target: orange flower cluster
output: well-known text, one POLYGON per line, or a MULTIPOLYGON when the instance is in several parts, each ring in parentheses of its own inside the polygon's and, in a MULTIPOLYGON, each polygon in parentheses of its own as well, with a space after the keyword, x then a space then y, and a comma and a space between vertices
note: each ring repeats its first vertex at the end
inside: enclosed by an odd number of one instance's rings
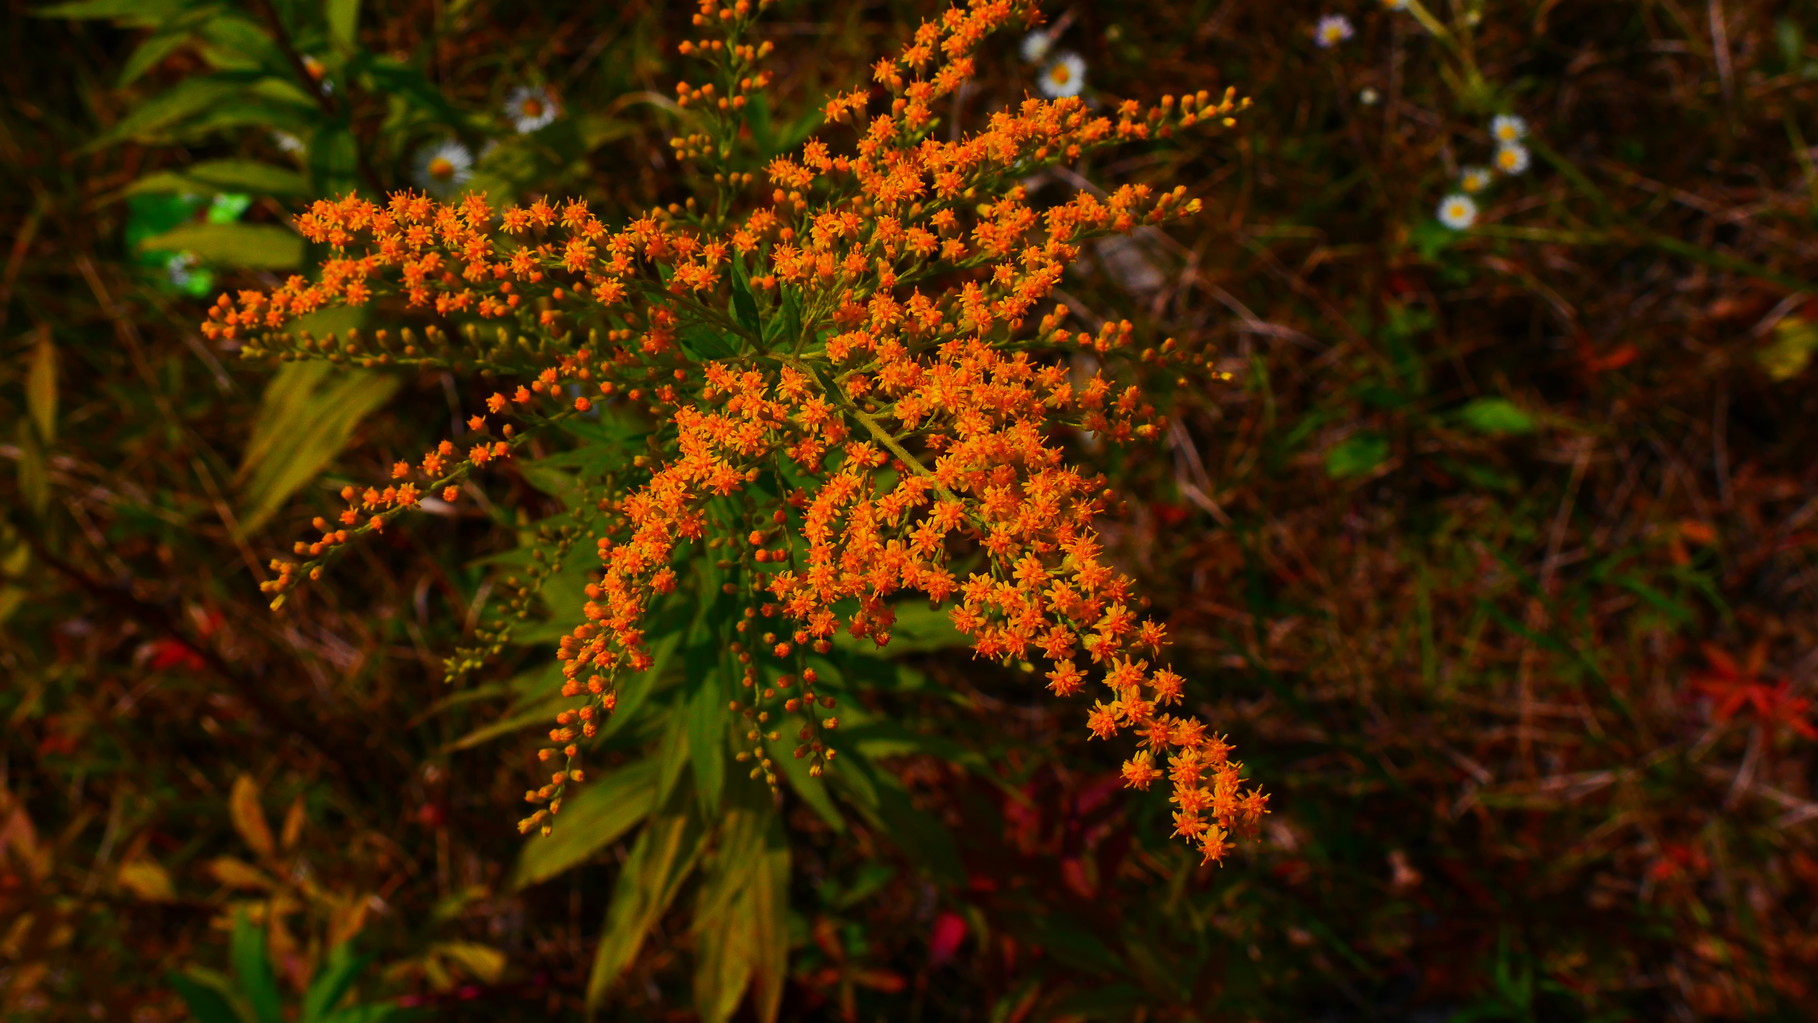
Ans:
MULTIPOLYGON (((522 827, 549 826, 585 738, 614 707, 621 679, 654 663, 645 630, 652 606, 683 583, 691 548, 735 546, 723 587, 747 601, 734 650, 744 670, 754 742, 775 709, 803 716, 798 749, 817 775, 831 758, 832 698, 816 694, 806 651, 827 652, 837 632, 888 644, 897 599, 914 592, 944 606, 981 658, 1045 662, 1048 687, 1063 698, 1081 693, 1092 675, 1105 684, 1085 722, 1097 739, 1134 732, 1137 747, 1121 774, 1141 790, 1165 776, 1172 787, 1175 832, 1216 861, 1265 813, 1266 796, 1243 789, 1230 746, 1180 709, 1186 681, 1160 663, 1165 629, 1143 617, 1130 580, 1105 562, 1092 523, 1110 492, 1069 464, 1060 443, 1067 427, 1116 441, 1154 436, 1161 421, 1139 390, 1074 365, 1129 357, 1152 362, 1176 357, 1174 342, 1138 349, 1129 322, 1069 330, 1065 305, 1041 311, 1084 240, 1196 213, 1198 201, 1134 185, 1037 209, 1017 181, 1036 170, 1118 142, 1158 138, 1197 122, 1226 123, 1242 103, 1201 93, 1097 115, 1078 99, 1028 100, 947 142, 929 137, 934 105, 968 77, 979 41, 1012 18, 1036 20, 1026 2, 974 0, 918 27, 905 51, 875 66, 888 111, 866 89, 834 97, 826 115, 858 129, 850 149, 822 137, 767 165, 768 193, 740 205, 734 155, 740 102, 683 85, 704 124, 677 148, 711 162, 720 197, 711 210, 674 206, 609 229, 580 200, 493 209, 478 195, 446 206, 403 192, 382 206, 355 197, 319 202, 297 222, 305 236, 334 250, 318 279, 221 299, 203 330, 265 352, 299 344, 278 331, 298 316, 333 303, 362 304, 385 292, 467 329, 333 345, 393 362, 485 367, 521 375, 528 383, 493 394, 468 424, 475 436, 396 464, 388 487, 344 492, 349 508, 268 585, 280 596, 346 542, 435 492, 452 502, 472 469, 505 457, 533 430, 601 403, 651 417, 662 456, 624 468, 631 475, 599 504, 598 581, 587 587, 586 619, 560 645, 565 695, 585 701, 560 717, 542 757, 568 764, 526 798, 540 807, 522 827), (477 324, 497 320, 496 341, 477 324)), ((737 100, 764 81, 750 66, 768 49, 739 43, 753 10, 702 0, 697 22, 722 36, 683 44, 730 67, 737 100)))

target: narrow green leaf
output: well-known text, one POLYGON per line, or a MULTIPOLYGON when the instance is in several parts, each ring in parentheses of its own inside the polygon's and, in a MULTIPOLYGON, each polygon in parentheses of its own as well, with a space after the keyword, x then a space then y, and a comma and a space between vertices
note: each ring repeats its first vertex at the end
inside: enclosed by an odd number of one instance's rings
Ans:
POLYGON ((185 0, 74 0, 51 5, 32 12, 34 16, 45 18, 91 19, 122 19, 134 24, 153 23, 172 16, 182 10, 185 0))
POLYGON ((195 976, 172 972, 167 978, 197 1023, 244 1023, 225 993, 213 985, 195 976))
POLYGON ((369 956, 355 956, 350 943, 344 942, 329 952, 326 962, 305 993, 302 1009, 302 1023, 321 1023, 342 999, 360 974, 373 959, 369 956))
POLYGON ((146 239, 140 244, 143 251, 191 252, 202 261, 228 266, 255 269, 292 269, 301 265, 304 253, 304 240, 289 229, 273 225, 236 223, 202 223, 184 225, 146 239))
POLYGON ((248 80, 244 74, 232 72, 186 79, 170 89, 139 104, 86 148, 95 149, 129 139, 147 141, 158 140, 174 126, 233 96, 245 88, 248 80))
POLYGON ((798 758, 794 755, 795 743, 793 736, 786 734, 768 744, 771 758, 779 767, 778 773, 787 781, 791 790, 800 798, 836 833, 843 833, 848 829, 844 818, 831 798, 824 778, 813 777, 810 773, 810 765, 806 758, 798 758))
POLYGON ((958 883, 965 877, 957 846, 950 832, 933 816, 914 807, 901 783, 892 774, 874 769, 862 756, 845 756, 836 761, 836 767, 826 775, 878 831, 924 869, 943 881, 958 883))
POLYGON ((577 786, 571 797, 565 800, 551 836, 531 840, 521 852, 510 883, 514 890, 546 880, 582 863, 619 838, 647 817, 655 807, 657 760, 648 757, 577 786))
POLYGON ((250 923, 245 909, 240 909, 235 915, 229 950, 231 964, 241 992, 248 1000, 258 1023, 283 1023, 281 1001, 274 970, 267 953, 265 930, 250 923))
POLYGON ((732 309, 735 321, 755 336, 761 336, 761 326, 758 309, 742 259, 735 253, 730 261, 732 270, 731 277, 732 309))
POLYGON ((667 909, 702 852, 702 823, 691 813, 685 812, 685 793, 667 811, 652 821, 637 838, 615 884, 587 987, 586 1002, 590 1014, 602 1004, 606 995, 637 954, 649 930, 667 909))
POLYGON ((787 958, 786 897, 790 854, 779 816, 762 798, 764 790, 754 784, 741 787, 742 803, 723 814, 720 842, 696 905, 697 967, 694 980, 696 1011, 709 1023, 725 1023, 743 1001, 747 987, 752 988, 760 1020, 775 1020, 787 958))
POLYGON ((186 168, 159 172, 142 177, 127 187, 127 194, 184 192, 206 194, 220 192, 244 192, 262 196, 293 197, 307 195, 308 187, 303 175, 294 170, 251 160, 225 159, 198 163, 186 168))
POLYGON ((136 48, 123 65, 116 79, 116 88, 123 88, 135 81, 147 71, 154 67, 191 39, 190 29, 186 26, 176 30, 164 29, 148 37, 136 48))
POLYGON ((1505 398, 1497 397, 1480 397, 1469 402, 1458 411, 1458 417, 1466 426, 1481 433, 1493 435, 1504 434, 1523 434, 1532 432, 1536 425, 1534 417, 1524 409, 1505 398))
POLYGON ((294 363, 282 367, 268 386, 239 475, 241 486, 239 533, 245 535, 261 528, 289 497, 316 476, 345 447, 358 423, 389 398, 399 385, 396 380, 370 372, 337 370, 320 363, 294 363))

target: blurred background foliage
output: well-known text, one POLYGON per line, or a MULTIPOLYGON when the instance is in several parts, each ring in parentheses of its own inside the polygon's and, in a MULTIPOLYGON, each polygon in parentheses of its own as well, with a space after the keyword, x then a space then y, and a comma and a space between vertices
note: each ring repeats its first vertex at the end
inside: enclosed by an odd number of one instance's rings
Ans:
MULTIPOLYGON (((1187 187, 1209 207, 1192 229, 1101 243, 1063 286, 1081 316, 1216 345, 1237 382, 1178 381, 1166 443, 1099 454, 1129 502, 1105 533, 1168 623, 1200 713, 1230 731, 1275 797, 1263 840, 1217 871, 1161 841, 1162 799, 1118 792, 1113 758, 1026 676, 968 660, 938 616, 903 617, 887 659, 838 653, 820 665, 852 753, 824 787, 786 774, 780 807, 732 761, 712 668, 724 654, 713 600, 674 601, 647 688, 627 694, 556 837, 526 843, 511 826, 549 703, 552 647, 583 578, 553 570, 505 656, 445 686, 442 663, 497 611, 490 580, 564 540, 578 483, 629 438, 608 420, 487 481, 491 500, 387 530, 279 616, 259 596, 266 565, 338 491, 441 437, 480 382, 315 363, 257 367, 203 341, 194 328, 214 290, 302 273, 313 254, 284 224, 310 197, 412 186, 430 147, 457 142, 493 199, 582 194, 606 217, 685 197, 667 146, 688 4, 361 0, 8 0, 0 63, 0 260, 0 1014, 19 1020, 581 1019, 1074 1020, 1175 1019, 1466 1020, 1807 1019, 1818 992, 1818 800, 1811 694, 1818 681, 1818 166, 1818 6, 1804 0, 1440 0, 1412 14, 1366 0, 1208 0, 1050 7, 1055 47, 1081 55, 1089 96, 1105 101, 1235 85, 1257 104, 1236 136, 1184 139, 1027 182, 1037 198, 1132 178, 1187 187), (1463 166, 1486 162, 1493 113, 1527 118, 1534 166, 1481 194, 1476 226, 1452 232, 1433 213, 1463 166), (1322 49, 1312 26, 1337 12, 1355 32, 1322 49), (557 115, 522 132, 526 88, 557 115)), ((787 149, 816 127, 815 109, 928 12, 925 4, 785 2, 760 30, 779 46, 763 148, 787 149)), ((961 129, 1034 88, 1043 69, 1000 38, 953 116, 961 129)))

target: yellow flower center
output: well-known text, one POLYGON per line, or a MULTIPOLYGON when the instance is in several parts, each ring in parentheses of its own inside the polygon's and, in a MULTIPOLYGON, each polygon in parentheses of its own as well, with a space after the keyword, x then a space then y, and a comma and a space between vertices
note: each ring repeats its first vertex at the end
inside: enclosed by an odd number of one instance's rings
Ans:
POLYGON ((538 118, 544 111, 544 104, 541 99, 533 96, 523 100, 520 107, 521 113, 528 118, 538 118))
POLYGON ((430 177, 437 180, 446 180, 452 178, 455 172, 454 162, 445 157, 436 157, 429 162, 427 172, 430 177))
POLYGON ((1065 63, 1057 63, 1050 70, 1049 78, 1056 86, 1065 86, 1071 79, 1071 70, 1065 63))

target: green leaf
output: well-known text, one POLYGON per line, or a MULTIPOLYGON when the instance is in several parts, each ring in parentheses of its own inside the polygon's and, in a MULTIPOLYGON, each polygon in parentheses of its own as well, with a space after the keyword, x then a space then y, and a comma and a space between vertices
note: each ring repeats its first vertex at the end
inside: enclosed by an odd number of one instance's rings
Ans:
POLYGON ((928 652, 967 645, 969 639, 953 625, 949 612, 932 606, 927 601, 911 600, 894 605, 895 621, 889 630, 890 642, 884 651, 891 655, 928 652))
POLYGON ((283 1023, 281 1001, 274 970, 267 954, 264 928, 253 926, 243 908, 235 914, 229 949, 230 961, 241 992, 248 1000, 258 1023, 283 1023))
POLYGON ((510 883, 517 890, 553 877, 581 863, 615 841, 648 816, 655 809, 658 762, 653 758, 645 758, 577 786, 571 798, 565 799, 551 836, 533 839, 522 849, 510 883))
POLYGON ((1531 433, 1537 424, 1531 414, 1507 399, 1498 397, 1480 397, 1466 404, 1457 413, 1460 421, 1473 430, 1490 435, 1531 433))
POLYGON ((326 962, 305 993, 302 1008, 302 1023, 322 1023, 333 1008, 346 994, 360 973, 373 959, 369 956, 354 956, 351 943, 343 942, 329 952, 326 962))
POLYGON ((694 324, 682 329, 678 338, 680 345, 694 361, 698 362, 729 358, 737 354, 737 348, 717 330, 698 324, 694 324))
POLYGON ((396 380, 370 372, 340 370, 323 363, 308 362, 284 365, 268 385, 238 477, 241 484, 238 531, 242 536, 261 528, 289 498, 313 478, 344 449, 359 421, 384 403, 399 386, 396 380))
POLYGON ((761 336, 762 330, 756 301, 751 289, 751 285, 741 257, 735 253, 730 261, 732 270, 731 277, 732 309, 735 321, 754 336, 761 336))
POLYGON ((324 9, 330 43, 338 52, 351 53, 357 48, 358 41, 357 32, 361 5, 359 0, 325 0, 324 9))
POLYGON ((774 741, 768 743, 771 759, 778 767, 778 772, 788 783, 790 788, 800 798, 836 833, 844 833, 847 829, 846 821, 831 798, 825 779, 813 777, 810 773, 810 765, 806 758, 797 758, 794 754, 796 742, 792 735, 784 734, 774 741))
POLYGON ((388 57, 362 53, 349 62, 350 73, 368 77, 374 91, 386 94, 402 102, 413 111, 447 127, 460 131, 468 128, 466 116, 451 104, 439 89, 415 65, 388 57))
POLYGON ((236 223, 203 223, 183 225, 161 234, 150 237, 139 243, 142 251, 190 252, 203 261, 229 266, 254 269, 294 269, 303 262, 304 240, 289 229, 272 225, 236 223))
POLYGON ((692 645, 686 653, 686 683, 692 688, 686 708, 689 757, 703 814, 711 819, 717 808, 726 777, 726 749, 732 713, 728 709, 728 697, 722 681, 718 645, 710 640, 711 645, 692 645))
POLYGON ((32 12, 34 16, 45 18, 90 19, 119 19, 134 24, 156 23, 181 12, 187 0, 74 0, 70 2, 50 5, 32 12))
POLYGON ((833 769, 826 774, 878 831, 924 869, 942 881, 958 884, 965 877, 963 865, 951 833, 933 816, 914 807, 900 781, 889 773, 876 770, 861 755, 838 758, 833 769))
POLYGON ((751 987, 760 1020, 770 1023, 776 1019, 786 967, 788 941, 786 922, 789 851, 779 815, 762 800, 763 790, 755 785, 744 786, 743 805, 728 811, 723 820, 721 839, 712 867, 698 897, 695 919, 698 957, 694 982, 696 1011, 709 1023, 726 1023, 743 1000, 747 987, 751 987))
POLYGON ((186 168, 153 173, 139 179, 126 188, 128 194, 151 193, 189 193, 244 192, 262 196, 293 197, 307 195, 309 190, 303 175, 294 170, 252 160, 226 159, 198 163, 186 168))
POLYGON ((634 961, 645 937, 673 900, 702 852, 703 826, 694 815, 677 808, 686 806, 685 796, 679 794, 667 811, 651 821, 635 842, 615 884, 587 987, 586 1002, 589 1012, 595 1011, 628 965, 634 961))
POLYGON ((127 140, 162 141, 173 127, 236 95, 245 88, 249 80, 245 73, 230 72, 184 80, 170 89, 139 104, 86 148, 90 150, 127 140))
POLYGON ((175 29, 164 28, 146 38, 126 60, 116 78, 115 88, 124 88, 162 61, 191 39, 191 32, 187 24, 175 29))
POLYGON ((1362 475, 1370 473, 1388 459, 1389 443, 1386 437, 1373 433, 1363 433, 1352 436, 1328 451, 1325 461, 1326 472, 1330 478, 1339 479, 1362 475))
POLYGON ((226 994, 211 982, 194 975, 172 972, 167 978, 197 1023, 244 1023, 226 994))
POLYGON ((781 285, 780 315, 772 319, 766 326, 764 337, 766 342, 778 342, 792 346, 800 342, 803 329, 800 294, 797 289, 786 285, 781 285))

